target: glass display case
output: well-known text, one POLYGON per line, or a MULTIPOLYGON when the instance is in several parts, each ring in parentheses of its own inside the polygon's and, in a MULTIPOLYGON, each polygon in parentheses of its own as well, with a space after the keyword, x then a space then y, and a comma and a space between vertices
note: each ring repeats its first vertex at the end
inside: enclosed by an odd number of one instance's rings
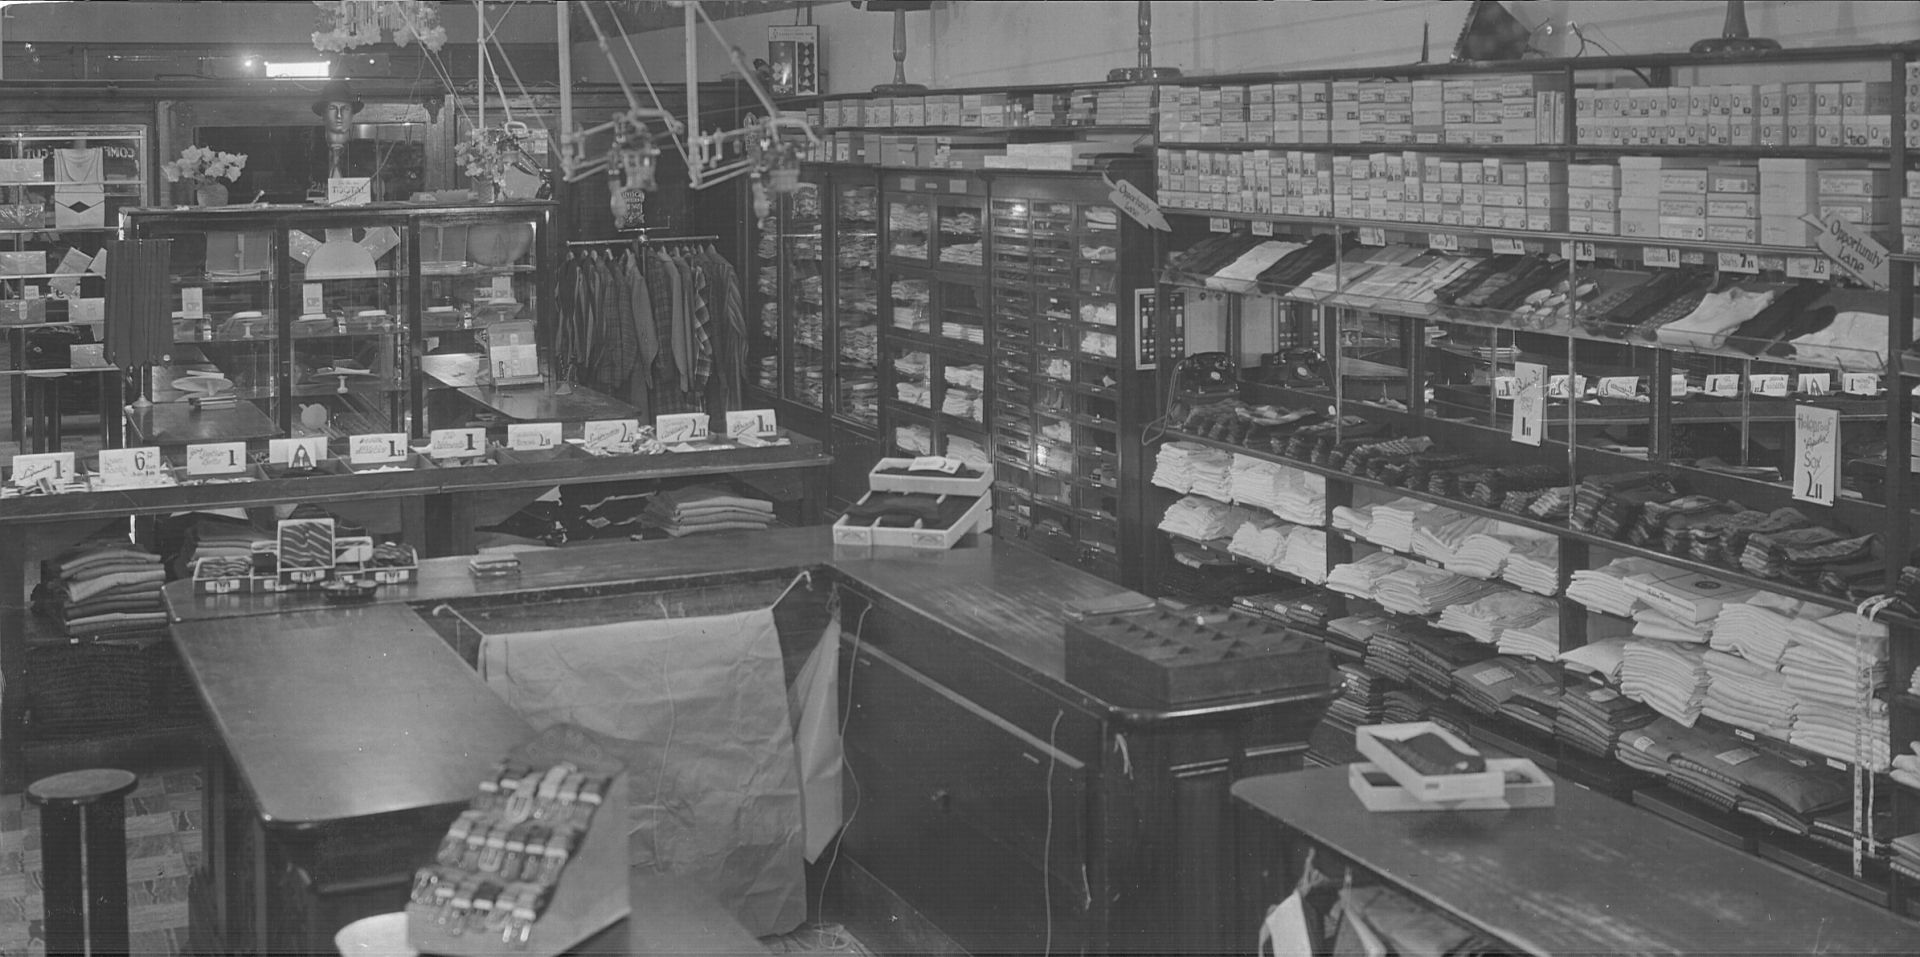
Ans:
MULTIPOLYGON (((19 451, 50 451, 59 446, 62 416, 96 416, 102 404, 117 404, 117 396, 106 396, 99 387, 115 385, 102 353, 106 262, 99 255, 118 225, 120 210, 148 204, 149 128, 142 125, 92 125, 84 126, 0 126, 0 328, 5 328, 5 360, 0 367, 8 382, 11 414, 9 445, 19 451)), ((110 421, 100 422, 103 438, 112 433, 110 421)))
POLYGON ((877 430, 879 421, 878 335, 879 331, 879 257, 878 188, 870 182, 858 184, 836 183, 834 187, 833 233, 834 279, 833 290, 836 333, 834 414, 867 431, 877 430))
POLYGON ((539 275, 552 207, 540 201, 473 206, 374 205, 328 208, 281 206, 127 210, 122 218, 129 237, 170 239, 167 347, 142 377, 148 405, 135 414, 133 439, 164 446, 171 421, 198 410, 219 410, 224 434, 195 430, 195 441, 314 436, 343 441, 351 435, 400 432, 415 437, 485 417, 486 397, 500 387, 544 382, 551 343, 539 275))

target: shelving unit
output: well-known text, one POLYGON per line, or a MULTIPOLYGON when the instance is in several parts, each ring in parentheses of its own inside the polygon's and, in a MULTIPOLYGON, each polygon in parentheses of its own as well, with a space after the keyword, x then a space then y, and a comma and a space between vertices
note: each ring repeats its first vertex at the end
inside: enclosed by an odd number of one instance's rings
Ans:
MULTIPOLYGON (((1242 373, 1245 403, 1343 414, 1389 435, 1429 436, 1437 451, 1458 452, 1479 463, 1552 465, 1572 484, 1588 476, 1648 470, 1680 475, 1690 490, 1764 510, 1793 506, 1820 523, 1880 536, 1888 583, 1907 562, 1913 504, 1907 466, 1912 404, 1900 360, 1909 347, 1915 255, 1896 251, 1876 312, 1888 316, 1885 340, 1807 354, 1749 352, 1718 342, 1661 342, 1581 324, 1581 304, 1554 320, 1531 319, 1508 306, 1480 310, 1438 304, 1406 268, 1399 291, 1368 291, 1390 263, 1426 265, 1457 259, 1540 257, 1565 284, 1625 282, 1632 274, 1679 270, 1725 279, 1858 285, 1814 247, 1593 234, 1567 228, 1521 229, 1442 222, 1414 201, 1404 219, 1378 215, 1363 174, 1350 195, 1336 173, 1328 189, 1339 201, 1326 216, 1279 211, 1280 188, 1269 206, 1259 181, 1198 177, 1212 202, 1194 202, 1195 179, 1160 153, 1161 202, 1174 227, 1166 248, 1178 252, 1224 232, 1295 242, 1331 235, 1341 265, 1330 288, 1308 296, 1216 280, 1217 262, 1195 273, 1168 268, 1158 289, 1160 341, 1185 341, 1185 352, 1226 352, 1242 373), (1829 505, 1794 498, 1794 411, 1809 405, 1839 412, 1841 490, 1829 505), (1538 445, 1512 442, 1514 402, 1498 394, 1518 362, 1538 363, 1555 377, 1589 377, 1582 394, 1543 401, 1538 445), (1275 361, 1292 344, 1308 344, 1326 357, 1322 383, 1289 378, 1275 361), (1756 375, 1788 377, 1779 394, 1755 396, 1756 375), (1737 376, 1738 388, 1716 395, 1717 376, 1737 376), (1826 395, 1802 375, 1823 377, 1826 395)), ((1476 736, 1648 809, 1903 913, 1913 913, 1920 889, 1891 871, 1873 842, 1920 830, 1920 795, 1845 762, 1801 752, 1854 779, 1865 802, 1850 820, 1859 856, 1724 812, 1609 762, 1593 760, 1506 718, 1473 716, 1476 736)), ((1260 84, 1480 80, 1508 73, 1559 79, 1567 90, 1596 84, 1637 87, 1628 70, 1667 86, 1682 69, 1723 84, 1751 83, 1760 67, 1802 63, 1789 79, 1816 72, 1890 83, 1896 132, 1908 111, 1906 66, 1920 46, 1877 46, 1788 51, 1735 57, 1650 56, 1216 77, 1177 84, 1219 90, 1260 84)), ((1389 142, 1200 142, 1171 134, 1167 118, 1175 87, 1162 86, 1159 150, 1205 154, 1357 156, 1360 164, 1408 152, 1460 163, 1612 164, 1628 156, 1657 156, 1703 167, 1772 157, 1828 161, 1891 170, 1892 197, 1904 194, 1909 145, 1897 139, 1886 148, 1797 145, 1612 145, 1578 141, 1581 130, 1570 102, 1556 143, 1389 142)), ((1864 594, 1840 595, 1460 500, 1184 430, 1176 413, 1163 437, 1282 464, 1325 479, 1329 510, 1390 495, 1433 504, 1558 539, 1561 593, 1573 571, 1627 555, 1829 608, 1851 610, 1864 594)), ((1919 659, 1917 623, 1882 614, 1893 631, 1888 676, 1893 753, 1920 737, 1920 710, 1903 688, 1919 659)), ((1585 643, 1588 610, 1564 597, 1559 601, 1562 651, 1585 643)), ((1329 568, 1377 548, 1328 524, 1329 568)), ((1173 534, 1154 532, 1145 575, 1149 589, 1171 569, 1173 534)), ((1272 574, 1218 540, 1180 543, 1218 562, 1272 574)), ((1180 496, 1156 487, 1143 506, 1149 526, 1180 496)), ((1170 369, 1159 381, 1163 396, 1177 384, 1170 369)), ((1298 579, 1273 572, 1274 587, 1298 579)))

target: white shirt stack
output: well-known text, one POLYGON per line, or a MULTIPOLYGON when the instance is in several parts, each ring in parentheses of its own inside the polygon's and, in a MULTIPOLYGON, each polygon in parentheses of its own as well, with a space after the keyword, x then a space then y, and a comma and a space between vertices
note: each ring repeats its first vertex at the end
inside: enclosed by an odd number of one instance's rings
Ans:
POLYGON ((1704 709, 1706 715, 1731 725, 1783 740, 1787 737, 1795 715, 1798 700, 1789 689, 1782 674, 1766 665, 1750 661, 1740 656, 1709 650, 1704 659, 1711 681, 1704 709))
MULTIPOLYGON (((1552 632, 1556 652, 1558 607, 1552 600, 1526 594, 1510 588, 1497 587, 1486 595, 1470 603, 1448 605, 1442 609, 1437 624, 1441 628, 1466 634, 1483 643, 1500 643, 1506 630, 1526 627, 1550 618, 1556 622, 1552 632)), ((1531 657, 1552 657, 1551 653, 1531 657)))
POLYGON ((1558 659, 1569 669, 1599 678, 1610 684, 1617 683, 1620 679, 1628 639, 1621 638, 1606 638, 1595 641, 1590 635, 1588 643, 1580 647, 1558 654, 1558 659))
POLYGON ((1386 552, 1377 552, 1353 562, 1333 566, 1327 577, 1326 584, 1330 589, 1355 597, 1371 598, 1379 580, 1389 574, 1405 568, 1412 564, 1409 560, 1386 552))
POLYGON ((1357 538, 1368 539, 1373 520, 1373 506, 1350 507, 1345 505, 1334 508, 1331 514, 1331 520, 1334 528, 1345 532, 1357 538))
POLYGON ((1674 573, 1678 570, 1644 558, 1628 557, 1614 560, 1597 569, 1583 569, 1573 572, 1567 592, 1567 596, 1594 610, 1622 617, 1630 617, 1640 603, 1640 592, 1635 586, 1662 574, 1674 573))
POLYGON ((1202 497, 1189 495, 1171 505, 1158 526, 1160 530, 1183 538, 1206 542, 1226 538, 1254 515, 1247 510, 1202 497))
POLYGON ((1382 577, 1373 590, 1373 599, 1389 611, 1426 616, 1452 604, 1476 601, 1500 587, 1491 583, 1474 580, 1423 564, 1409 562, 1406 567, 1382 577))
POLYGON ((1661 714, 1687 727, 1692 727, 1703 710, 1710 679, 1703 662, 1707 648, 1660 641, 1634 640, 1625 646, 1621 671, 1621 689, 1623 693, 1647 704, 1661 714))
POLYGON ((1558 568, 1559 562, 1558 539, 1544 535, 1528 534, 1517 539, 1507 555, 1500 574, 1502 579, 1534 594, 1552 596, 1559 592, 1558 568))
POLYGON ((1493 520, 1443 509, 1430 512, 1421 512, 1411 543, 1413 552, 1432 561, 1446 566, 1455 573, 1483 579, 1495 577, 1492 573, 1474 574, 1452 567, 1455 558, 1463 544, 1472 536, 1490 531, 1497 525, 1493 520))
POLYGON ((1230 469, 1232 454, 1196 443, 1176 441, 1162 445, 1156 457, 1156 467, 1151 480, 1152 484, 1181 493, 1192 491, 1194 461, 1216 458, 1224 461, 1230 469))
POLYGON ((1712 645, 1718 651, 1738 654, 1747 659, 1778 668, 1796 633, 1819 619, 1836 613, 1831 609, 1769 592, 1758 592, 1743 601, 1724 605, 1713 626, 1712 645))
POLYGON ((1299 526, 1293 526, 1288 536, 1285 556, 1278 566, 1280 570, 1308 582, 1317 584, 1324 583, 1327 578, 1327 537, 1324 530, 1299 526))

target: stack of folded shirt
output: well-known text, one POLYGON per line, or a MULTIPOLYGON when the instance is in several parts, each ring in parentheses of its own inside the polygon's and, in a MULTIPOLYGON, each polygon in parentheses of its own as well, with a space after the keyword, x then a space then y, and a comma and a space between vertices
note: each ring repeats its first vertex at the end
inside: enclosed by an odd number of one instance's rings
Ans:
POLYGON ((1388 575, 1406 568, 1412 563, 1408 560, 1382 551, 1364 557, 1357 561, 1333 566, 1325 582, 1330 589, 1356 597, 1371 598, 1380 580, 1388 575))
POLYGON ((1694 729, 1682 737, 1670 764, 1675 770, 1670 782, 1682 790, 1718 802, 1730 796, 1732 809, 1796 835, 1808 833, 1813 817, 1846 804, 1851 793, 1843 777, 1804 758, 1790 757, 1762 748, 1748 747, 1737 737, 1694 729))
POLYGON ((1315 584, 1323 583, 1328 577, 1327 536, 1323 529, 1293 526, 1288 533, 1283 557, 1275 566, 1282 572, 1315 584))
POLYGON ((1710 630, 1725 604, 1745 601, 1757 593, 1754 589, 1734 586, 1709 576, 1683 573, 1653 578, 1642 583, 1638 590, 1641 600, 1653 610, 1693 630, 1702 631, 1710 630))
POLYGON ((1886 681, 1887 627, 1846 611, 1814 622, 1815 627, 1798 633, 1783 657, 1782 670, 1788 690, 1797 698, 1795 719, 1788 739, 1795 745, 1826 756, 1859 763, 1877 771, 1886 770, 1890 760, 1890 737, 1886 701, 1876 696, 1886 681))
POLYGON ((1155 471, 1151 479, 1152 484, 1181 493, 1192 491, 1194 471, 1197 463, 1213 461, 1224 467, 1231 468, 1233 454, 1197 443, 1175 441, 1163 444, 1158 453, 1155 471))
POLYGON ((1554 610, 1533 622, 1503 627, 1498 634, 1498 649, 1501 654, 1544 660, 1555 660, 1560 654, 1560 626, 1556 605, 1554 610))
MULTIPOLYGON (((1553 600, 1501 587, 1470 603, 1449 604, 1442 609, 1437 624, 1444 629, 1466 634, 1480 642, 1504 644, 1503 635, 1506 630, 1527 627, 1551 619, 1557 624, 1558 606, 1553 600)), ((1557 651, 1557 627, 1555 627, 1556 641, 1550 652, 1533 657, 1552 657, 1557 651)))
POLYGON ((1331 642, 1347 651, 1360 653, 1368 659, 1368 667, 1376 672, 1398 680, 1405 680, 1407 665, 1403 640, 1397 652, 1391 656, 1393 667, 1377 667, 1388 662, 1386 657, 1376 659, 1376 655, 1384 654, 1384 649, 1376 648, 1376 640, 1382 638, 1394 625, 1393 620, 1384 615, 1361 611, 1327 621, 1326 630, 1331 642))
POLYGON ((1920 833, 1912 833, 1894 839, 1889 843, 1892 853, 1891 866, 1902 875, 1911 880, 1920 881, 1920 833))
POLYGON ((1651 608, 1641 608, 1634 613, 1632 633, 1636 638, 1707 646, 1710 641, 1710 626, 1698 626, 1674 619, 1651 608))
POLYGON ((1489 579, 1502 577, 1504 567, 1516 541, 1516 537, 1504 532, 1482 530, 1469 535, 1462 540, 1445 561, 1448 570, 1471 577, 1489 579))
POLYGON ((1731 725, 1782 740, 1787 739, 1798 703, 1781 673, 1764 665, 1737 656, 1709 650, 1703 658, 1711 680, 1703 712, 1707 716, 1731 725))
POLYGON ((1597 569, 1584 569, 1573 571, 1567 590, 1567 596, 1596 611, 1622 617, 1631 616, 1640 603, 1640 592, 1633 586, 1663 575, 1675 574, 1677 570, 1642 557, 1627 557, 1614 560, 1597 569))
POLYGON ((1343 663, 1335 669, 1340 684, 1328 707, 1325 720, 1340 730, 1348 743, 1353 741, 1356 727, 1381 723, 1384 715, 1386 689, 1385 683, 1363 668, 1343 663))
POLYGON ((1531 728, 1544 737, 1552 737, 1559 713, 1563 705, 1565 692, 1558 680, 1557 673, 1548 672, 1554 676, 1552 680, 1524 685, 1500 705, 1499 714, 1531 728))
MULTIPOLYGON (((723 489, 707 486, 691 486, 654 495, 642 515, 642 523, 676 538, 691 534, 739 529, 764 530, 775 521, 772 503, 765 500, 737 495, 723 489)), ((924 500, 928 508, 938 496, 914 495, 910 496, 883 496, 878 500, 905 499, 924 500)), ((846 514, 852 517, 860 506, 848 507, 846 514)), ((919 517, 924 508, 914 508, 915 517, 919 517)), ((936 527, 934 521, 927 521, 927 527, 936 527)), ((867 507, 878 507, 871 500, 867 507)))
POLYGON ((1412 544, 1416 523, 1422 514, 1429 514, 1438 507, 1407 499, 1375 504, 1371 510, 1370 521, 1365 537, 1370 541, 1402 553, 1413 552, 1412 544))
POLYGON ((1920 791, 1920 741, 1909 742, 1911 752, 1896 755, 1892 757, 1890 775, 1893 780, 1915 790, 1920 791))
POLYGON ((1749 284, 1707 294, 1692 312, 1655 330, 1655 340, 1666 346, 1711 350, 1720 348, 1735 329, 1765 309, 1780 291, 1780 286, 1749 284))
POLYGON ((1407 614, 1430 615, 1449 605, 1474 601, 1501 588, 1495 584, 1471 579, 1420 563, 1409 563, 1404 567, 1383 576, 1375 582, 1371 598, 1389 610, 1407 614))
POLYGON ((1625 697, 1612 688, 1594 684, 1581 684, 1568 689, 1563 696, 1554 729, 1555 736, 1584 752, 1599 757, 1610 757, 1622 732, 1646 726, 1659 716, 1644 704, 1625 697))
POLYGON ((1231 553, 1262 565, 1277 566, 1284 559, 1290 526, 1269 515, 1250 512, 1247 518, 1232 534, 1228 549, 1231 553))
POLYGON ((163 632, 168 625, 161 594, 167 576, 160 557, 124 540, 87 542, 69 549, 42 563, 42 579, 33 592, 33 608, 37 613, 52 620, 62 634, 72 638, 122 637, 163 632))
POLYGON ((1451 566, 1462 545, 1471 537, 1494 529, 1497 523, 1490 519, 1459 513, 1449 509, 1436 507, 1419 513, 1411 542, 1411 548, 1414 553, 1435 563, 1447 566, 1455 573, 1483 579, 1494 578, 1494 574, 1471 574, 1451 566))
POLYGON ((202 513, 193 516, 175 556, 169 561, 171 578, 188 577, 195 559, 203 558, 251 560, 254 543, 272 541, 275 534, 255 527, 252 523, 223 516, 202 513))
POLYGON ((1557 657, 1568 670, 1584 674, 1604 683, 1617 684, 1620 679, 1628 639, 1620 637, 1597 638, 1590 632, 1587 644, 1561 653, 1557 657))
POLYGON ((1355 537, 1369 540, 1373 519, 1373 506, 1336 506, 1331 513, 1331 523, 1336 530, 1344 531, 1355 537))
POLYGON ((1640 727, 1622 731, 1615 741, 1614 756, 1628 767, 1668 779, 1673 772, 1671 761, 1676 752, 1675 745, 1687 729, 1663 716, 1640 727))
POLYGON ((1543 535, 1529 534, 1514 538, 1500 574, 1502 579, 1532 593, 1551 596, 1559 593, 1559 539, 1543 535))
POLYGON ((1195 541, 1208 542, 1229 537, 1237 529, 1255 516, 1251 511, 1198 495, 1188 495, 1168 507, 1158 528, 1162 531, 1195 541))
POLYGON ((1454 692, 1453 674, 1468 665, 1483 661, 1496 655, 1493 649, 1463 636, 1444 633, 1418 623, 1410 623, 1396 629, 1407 636, 1407 653, 1410 663, 1408 681, 1433 695, 1444 698, 1454 692))
POLYGON ((1231 497, 1232 453, 1217 452, 1213 454, 1191 457, 1187 463, 1190 477, 1190 491, 1194 494, 1206 496, 1217 501, 1229 501, 1231 497))
POLYGON ((1525 687, 1559 687, 1558 675, 1553 669, 1540 663, 1501 656, 1495 656, 1457 668, 1452 673, 1453 696, 1482 714, 1497 713, 1506 701, 1525 687))
MULTIPOLYGON (((1711 643, 1716 650, 1738 654, 1747 659, 1778 669, 1796 634, 1807 633, 1817 627, 1816 622, 1835 613, 1833 609, 1768 592, 1757 592, 1743 601, 1724 605, 1714 624, 1711 643)), ((1817 633, 1812 639, 1817 643, 1823 639, 1817 633)))
POLYGON ((1702 711, 1710 679, 1704 664, 1706 648, 1661 641, 1634 640, 1625 645, 1621 674, 1621 689, 1628 696, 1647 703, 1660 713, 1688 727, 1693 725, 1702 711))

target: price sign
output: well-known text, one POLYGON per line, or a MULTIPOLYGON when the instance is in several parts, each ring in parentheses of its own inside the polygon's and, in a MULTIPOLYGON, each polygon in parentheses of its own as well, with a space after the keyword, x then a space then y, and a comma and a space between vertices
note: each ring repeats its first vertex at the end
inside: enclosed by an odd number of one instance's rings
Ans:
POLYGON ((1793 492, 1794 499, 1830 505, 1834 502, 1839 478, 1839 428, 1840 414, 1837 410, 1798 404, 1795 409, 1795 444, 1793 492))
POLYGON ((1258 236, 1270 237, 1274 235, 1274 225, 1272 221, 1264 220, 1254 220, 1251 225, 1252 234, 1258 236))
POLYGON ((513 423, 508 425, 507 434, 508 449, 519 451, 535 451, 553 448, 561 444, 562 438, 562 427, 560 423, 513 423))
POLYGON ((1802 373, 1798 375, 1797 391, 1803 394, 1813 396, 1823 396, 1831 394, 1831 378, 1830 373, 1802 373))
POLYGON ((1517 378, 1513 376, 1499 376, 1494 379, 1493 387, 1494 397, 1502 399, 1511 399, 1517 395, 1517 378))
POLYGON ((705 413, 681 413, 657 416, 655 420, 656 435, 661 442, 669 444, 704 440, 710 437, 710 416, 705 413))
POLYGON ((1670 394, 1674 396, 1683 396, 1687 394, 1689 386, 1686 373, 1675 373, 1670 378, 1670 394))
POLYGON ((1102 179, 1110 188, 1109 199, 1118 208, 1143 226, 1164 231, 1171 229, 1158 203, 1131 183, 1124 180, 1116 181, 1103 172, 1102 179))
POLYGON ((1730 252, 1719 252, 1717 256, 1717 269, 1722 272, 1749 274, 1757 274, 1760 270, 1759 255, 1752 253, 1730 252))
POLYGON ((100 488, 118 488, 151 484, 160 474, 163 462, 159 449, 154 447, 103 449, 100 453, 98 463, 98 480, 100 488))
POLYGON ((429 455, 435 459, 445 459, 471 457, 483 454, 486 449, 485 428, 455 428, 432 430, 429 435, 429 455))
POLYGON ((1749 390, 1754 395, 1774 397, 1783 397, 1787 395, 1788 389, 1788 382, 1786 374, 1755 374, 1749 377, 1749 390))
POLYGON ((1537 446, 1542 443, 1546 401, 1547 369, 1543 364, 1520 362, 1515 364, 1515 395, 1510 435, 1512 442, 1537 446))
POLYGON ((1706 377, 1705 391, 1708 395, 1722 397, 1733 397, 1739 395, 1739 374, 1713 374, 1706 377))
POLYGON ((349 440, 349 462, 356 465, 385 464, 404 461, 410 450, 405 433, 372 433, 352 435, 349 440))
POLYGON ((1620 376, 1618 377, 1601 377, 1599 381, 1599 389, 1601 397, 1614 398, 1633 398, 1637 395, 1640 383, 1640 378, 1631 376, 1620 376))
POLYGON ((1681 264, 1680 251, 1673 247, 1645 247, 1643 251, 1642 258, 1643 264, 1648 267, 1667 268, 1679 268, 1681 264))
POLYGON ((318 282, 307 282, 302 284, 302 302, 301 311, 303 315, 316 315, 325 313, 323 284, 318 282))
POLYGON ((1889 282, 1889 253, 1885 247, 1858 226, 1835 216, 1823 221, 1809 214, 1801 216, 1801 220, 1816 229, 1815 243, 1826 255, 1848 273, 1876 289, 1887 289, 1889 282))
POLYGON ((1549 398, 1555 398, 1564 399, 1569 397, 1569 391, 1571 384, 1571 376, 1563 374, 1555 374, 1548 379, 1545 395, 1549 398))
POLYGON ((1365 246, 1386 246, 1385 230, 1380 227, 1359 227, 1358 232, 1358 242, 1365 246))
POLYGON ((726 434, 729 439, 738 440, 744 436, 761 437, 771 437, 777 433, 777 419, 775 411, 771 409, 731 411, 726 413, 726 434))
POLYGON ((1820 280, 1828 280, 1832 277, 1831 261, 1824 257, 1792 256, 1786 258, 1785 273, 1788 278, 1820 280))
POLYGON ((1215 233, 1226 233, 1231 231, 1231 222, 1228 218, 1220 217, 1209 217, 1208 222, 1209 231, 1215 233))
POLYGON ((313 468, 327 456, 327 439, 324 435, 295 438, 278 438, 269 440, 269 463, 294 468, 313 468))
POLYGON ((204 303, 203 290, 199 287, 184 287, 180 290, 181 298, 181 311, 183 318, 196 319, 204 316, 204 303))
POLYGON ((1562 246, 1562 254, 1563 258, 1581 262, 1592 262, 1597 258, 1595 245, 1590 241, 1579 240, 1575 241, 1563 241, 1562 246))
POLYGON ((12 485, 23 488, 34 486, 43 479, 50 481, 57 487, 71 482, 75 469, 74 452, 58 452, 19 455, 12 459, 12 485))
POLYGON ((1438 251, 1457 252, 1460 247, 1460 239, 1457 234, 1443 233, 1429 233, 1428 238, 1429 249, 1438 251))
POLYGON ((1524 242, 1518 239, 1505 237, 1496 237, 1491 240, 1491 251, 1497 255, 1522 255, 1526 252, 1524 242))
POLYGON ((1880 391, 1879 375, 1868 373, 1844 373, 1843 378, 1843 389, 1845 393, 1852 395, 1877 396, 1880 391))
POLYGON ((370 177, 332 177, 328 179, 326 204, 331 206, 338 205, 364 205, 370 201, 370 177))
POLYGON ((639 419, 589 420, 583 426, 584 444, 588 451, 602 453, 613 451, 625 451, 631 448, 640 433, 639 419))
POLYGON ((220 475, 242 473, 246 468, 246 448, 244 442, 192 444, 186 448, 186 465, 189 476, 220 475))

